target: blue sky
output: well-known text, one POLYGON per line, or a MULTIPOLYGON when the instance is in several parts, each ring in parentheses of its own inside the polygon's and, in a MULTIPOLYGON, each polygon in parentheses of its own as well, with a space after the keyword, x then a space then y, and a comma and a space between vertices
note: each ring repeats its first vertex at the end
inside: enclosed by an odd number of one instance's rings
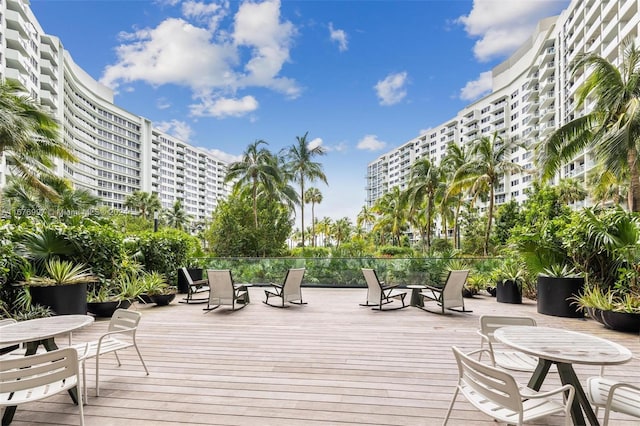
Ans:
MULTIPOLYGON (((296 136, 304 135, 327 150, 327 155, 320 157, 329 185, 315 184, 323 194, 323 202, 316 207, 316 217, 355 218, 365 201, 366 165, 380 155, 454 116, 459 110, 490 89, 490 70, 516 49, 531 34, 538 19, 557 14, 567 6, 570 0, 383 0, 373 1, 347 0, 185 1, 173 0, 31 0, 31 8, 46 33, 58 36, 77 64, 94 78, 114 88, 116 105, 153 121, 156 126, 194 145, 214 151, 227 160, 234 160, 256 139, 266 140, 274 153, 296 142, 296 136)), ((306 206, 305 222, 310 223, 310 206, 306 206)))

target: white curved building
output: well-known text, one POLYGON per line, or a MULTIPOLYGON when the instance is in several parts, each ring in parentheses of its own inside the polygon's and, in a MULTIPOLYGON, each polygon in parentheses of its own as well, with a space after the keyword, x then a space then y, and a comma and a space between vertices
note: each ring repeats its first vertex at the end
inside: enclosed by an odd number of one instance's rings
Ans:
MULTIPOLYGON (((223 181, 226 171, 227 163, 212 155, 206 150, 195 147, 155 128, 150 120, 115 106, 112 90, 98 82, 77 65, 57 37, 45 34, 29 7, 28 0, 0 0, 1 23, 0 78, 18 80, 32 97, 39 100, 62 125, 64 139, 80 160, 76 163, 58 163, 57 173, 70 179, 76 187, 88 189, 102 200, 102 205, 123 211, 125 197, 137 190, 158 194, 164 208, 169 208, 179 199, 188 213, 196 222, 210 218, 218 200, 227 196, 228 190, 223 181)), ((6 166, 3 157, 0 161, 0 189, 6 182, 6 166)))

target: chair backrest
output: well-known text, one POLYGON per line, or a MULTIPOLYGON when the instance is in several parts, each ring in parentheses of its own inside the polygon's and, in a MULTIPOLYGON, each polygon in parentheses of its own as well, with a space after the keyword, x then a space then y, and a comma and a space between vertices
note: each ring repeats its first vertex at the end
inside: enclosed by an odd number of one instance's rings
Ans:
MULTIPOLYGON (((0 362, 0 406, 17 405, 16 399, 9 399, 12 393, 36 388, 74 377, 78 378, 78 355, 76 349, 68 347, 63 349, 28 356, 11 358, 0 362)), ((76 385, 77 381, 69 381, 69 386, 56 388, 52 387, 43 392, 21 393, 21 402, 41 399, 57 392, 65 390, 76 385)))
POLYGON ((108 329, 109 332, 114 331, 118 331, 128 329, 133 329, 130 334, 134 334, 137 327, 139 323, 141 316, 140 312, 120 308, 115 310, 115 311, 111 318, 108 329))
POLYGON ((301 300, 301 285, 305 271, 305 268, 293 268, 288 270, 283 284, 283 295, 284 301, 297 300, 301 300))
POLYGON ((382 286, 375 270, 373 269, 361 268, 366 281, 368 289, 367 294, 367 304, 379 304, 381 299, 382 291, 382 286))
POLYGON ((231 270, 226 269, 222 270, 208 270, 207 272, 210 290, 209 297, 210 302, 214 304, 232 304, 235 294, 231 270))
POLYGON ((442 298, 441 302, 444 309, 456 307, 464 306, 464 302, 462 294, 463 288, 469 273, 469 270, 450 270, 442 292, 442 298))
POLYGON ((482 315, 480 318, 480 332, 489 339, 490 343, 495 343, 494 334, 495 330, 501 327, 508 326, 536 326, 537 324, 534 318, 528 317, 497 316, 495 315, 482 315))
POLYGON ((181 269, 184 276, 187 281, 188 285, 193 285, 193 280, 191 276, 186 267, 183 267, 179 269, 181 269))
MULTIPOLYGON (((500 369, 489 366, 473 359, 460 351, 457 347, 453 346, 452 348, 458 366, 459 374, 459 386, 469 387, 483 398, 493 403, 499 408, 504 408, 515 413, 520 413, 519 424, 522 424, 523 407, 518 385, 514 378, 508 373, 500 369)), ((474 397, 478 400, 478 395, 474 397)))

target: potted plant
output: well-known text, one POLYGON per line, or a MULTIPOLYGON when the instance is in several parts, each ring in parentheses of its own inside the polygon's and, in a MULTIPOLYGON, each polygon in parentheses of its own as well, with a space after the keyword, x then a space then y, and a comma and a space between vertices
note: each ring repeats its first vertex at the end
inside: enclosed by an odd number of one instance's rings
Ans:
POLYGON ((571 302, 583 290, 585 281, 584 277, 580 276, 575 269, 566 264, 553 264, 546 268, 538 275, 537 282, 537 312, 542 314, 554 316, 574 318, 579 318, 584 316, 584 312, 571 302))
POLYGON ((87 295, 87 311, 98 317, 111 317, 117 308, 125 309, 129 308, 132 300, 120 298, 116 292, 110 280, 104 280, 100 283, 95 285, 87 295))
POLYGON ((142 285, 144 293, 140 296, 147 296, 144 298, 149 301, 144 303, 154 303, 159 306, 167 305, 175 298, 177 291, 176 287, 172 287, 167 284, 163 275, 157 272, 152 272, 150 273, 145 273, 142 278, 143 285, 142 285))
POLYGON ((45 276, 31 276, 31 270, 28 266, 22 271, 26 279, 21 283, 28 287, 31 296, 32 304, 48 307, 57 315, 80 314, 84 315, 87 311, 87 283, 95 282, 98 278, 83 264, 75 264, 55 258, 51 258, 45 262, 45 276))
POLYGON ((522 288, 525 277, 525 273, 524 269, 520 263, 513 259, 509 259, 504 261, 501 266, 494 270, 494 277, 497 283, 496 288, 496 298, 497 302, 504 303, 518 304, 522 303, 522 288))
POLYGON ((621 294, 611 289, 603 289, 599 286, 587 286, 580 294, 573 298, 573 302, 578 308, 587 312, 590 317, 601 323, 607 328, 622 331, 627 331, 636 333, 640 331, 640 295, 621 294))

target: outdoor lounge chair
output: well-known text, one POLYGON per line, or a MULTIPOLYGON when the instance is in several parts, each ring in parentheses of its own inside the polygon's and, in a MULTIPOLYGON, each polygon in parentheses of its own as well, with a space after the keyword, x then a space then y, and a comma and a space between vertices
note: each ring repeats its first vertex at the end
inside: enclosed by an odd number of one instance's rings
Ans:
POLYGON ((207 270, 210 291, 207 306, 204 310, 209 311, 216 309, 223 305, 231 306, 232 310, 240 309, 246 306, 249 302, 249 294, 247 288, 241 284, 234 284, 230 270, 207 270))
MULTIPOLYGON (((74 348, 65 348, 57 350, 29 356, 24 356, 0 361, 0 405, 10 410, 14 407, 21 404, 44 399, 64 391, 80 387, 78 353, 74 348)), ((80 418, 80 425, 84 425, 83 405, 81 392, 77 392, 77 399, 80 418)), ((13 410, 8 419, 3 419, 3 425, 6 420, 11 421, 13 417, 13 410)))
POLYGON ((443 426, 447 423, 459 392, 477 409, 498 421, 518 425, 555 414, 564 414, 565 422, 567 426, 572 423, 570 412, 575 392, 574 387, 569 384, 545 392, 541 392, 519 385, 508 372, 482 363, 470 357, 483 349, 464 354, 454 345, 453 350, 459 371, 458 382, 451 402, 444 420, 443 426), (558 398, 550 399, 552 395, 558 395, 558 398))
POLYGON ((101 356, 113 352, 120 367, 121 363, 117 351, 133 347, 137 353, 147 375, 150 375, 136 342, 136 332, 141 316, 140 312, 119 308, 114 313, 110 320, 108 330, 97 340, 74 345, 78 352, 83 372, 83 387, 87 396, 86 375, 86 361, 90 358, 95 358, 95 383, 96 397, 99 396, 99 369, 101 356))
POLYGON ((302 300, 301 285, 305 271, 305 268, 299 268, 297 269, 289 269, 282 284, 271 284, 273 288, 265 290, 266 299, 264 303, 275 307, 284 308, 286 307, 285 303, 287 302, 295 304, 307 304, 302 300), (281 299, 281 305, 274 305, 268 302, 270 297, 275 297, 281 299))
POLYGON ((194 281, 191 276, 186 267, 180 268, 184 276, 187 281, 187 297, 180 301, 182 303, 205 303, 208 301, 208 297, 194 298, 194 294, 205 292, 209 291, 209 285, 207 279, 203 279, 194 281))
MULTIPOLYGON (((427 285, 425 289, 420 294, 424 302, 431 301, 436 302, 441 308, 441 313, 444 314, 446 309, 461 312, 473 312, 465 309, 462 291, 470 270, 451 270, 443 287, 438 287, 427 285), (455 308, 462 308, 460 309, 453 309, 455 308)), ((431 312, 423 306, 421 309, 431 312)))
POLYGON ((500 348, 500 343, 496 341, 493 334, 496 329, 505 326, 536 326, 536 320, 530 317, 519 317, 488 315, 482 315, 480 318, 480 329, 476 331, 481 337, 481 348, 488 346, 494 366, 511 370, 533 372, 537 366, 538 362, 537 358, 519 351, 504 349, 500 348))
POLYGON ((373 269, 361 268, 367 284, 367 301, 360 306, 373 306, 373 310, 393 310, 403 308, 407 306, 404 300, 407 293, 403 291, 396 290, 397 285, 385 285, 385 283, 380 281, 375 270, 373 269), (402 304, 402 306, 384 309, 383 306, 393 302, 393 299, 400 300, 402 304))

